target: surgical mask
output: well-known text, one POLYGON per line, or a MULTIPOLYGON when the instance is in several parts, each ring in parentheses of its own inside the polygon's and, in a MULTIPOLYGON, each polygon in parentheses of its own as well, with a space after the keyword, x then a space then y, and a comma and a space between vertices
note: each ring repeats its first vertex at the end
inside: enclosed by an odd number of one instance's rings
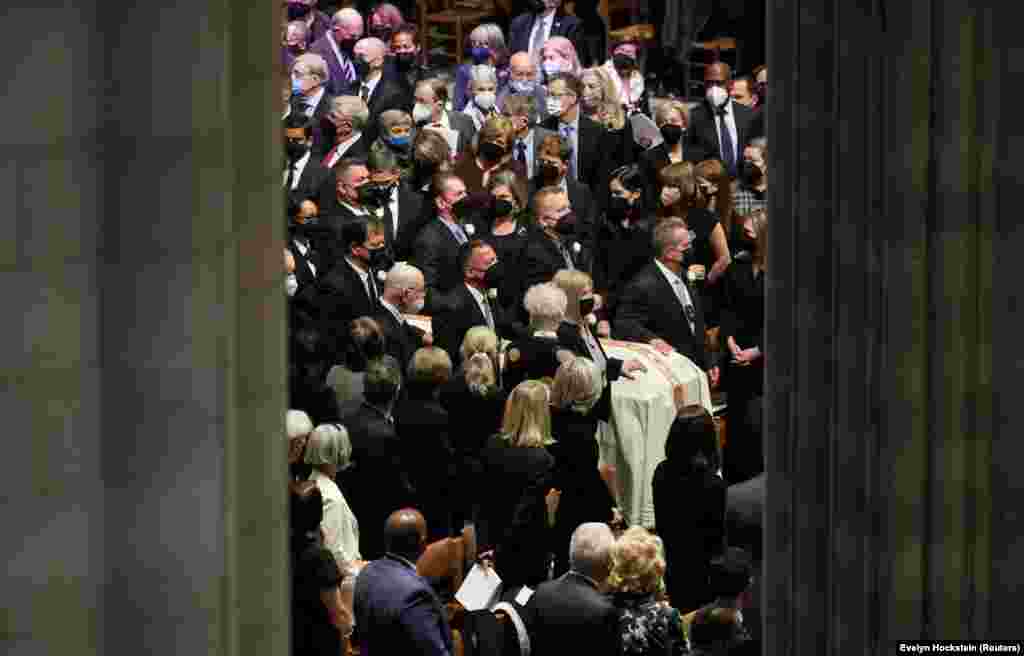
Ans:
POLYGON ((553 61, 546 61, 542 63, 542 69, 545 75, 549 77, 554 75, 562 71, 561 63, 553 61))
POLYGON ((309 147, 306 143, 300 142, 290 142, 290 141, 285 144, 286 153, 290 161, 294 162, 302 158, 308 151, 309 147))
POLYGON ((548 115, 560 115, 562 112, 562 105, 560 99, 548 97, 546 100, 546 107, 548 115))
POLYGON ((451 205, 451 213, 454 218, 460 220, 465 219, 468 213, 468 206, 466 198, 465 196, 451 205))
POLYGON ((413 108, 412 117, 415 123, 419 124, 429 122, 433 116, 432 108, 428 105, 420 103, 416 103, 413 108))
POLYGON ((744 160, 740 166, 738 177, 742 186, 748 188, 753 188, 761 183, 763 176, 762 170, 750 160, 744 160))
POLYGON ((515 208, 514 204, 510 201, 506 199, 499 198, 495 200, 494 209, 494 217, 503 217, 511 215, 514 212, 515 208))
POLYGON ((490 110, 494 108, 496 100, 496 95, 491 92, 485 92, 474 95, 474 101, 482 110, 490 110))
POLYGON ((560 218, 555 229, 558 234, 565 236, 573 235, 576 230, 576 217, 574 212, 570 211, 560 218))
POLYGON ((706 94, 706 98, 711 105, 716 108, 720 107, 726 103, 729 97, 725 89, 719 86, 712 86, 707 89, 706 94))
POLYGON ((580 310, 580 314, 583 318, 592 313, 593 313, 595 305, 595 298, 591 295, 586 297, 580 298, 579 302, 580 310))
POLYGON ((392 32, 392 28, 388 26, 378 26, 370 28, 370 34, 386 43, 389 43, 392 32))
POLYGON ((406 313, 411 314, 417 314, 421 313, 425 304, 425 298, 421 297, 411 304, 406 304, 406 313))
POLYGON ((487 288, 494 289, 499 288, 503 280, 503 271, 499 262, 495 262, 485 271, 484 283, 487 288))
POLYGON ((560 167, 545 161, 540 163, 539 169, 541 178, 548 183, 554 183, 561 177, 561 172, 560 167))
POLYGON ((511 88, 516 94, 525 95, 533 94, 536 88, 537 83, 533 80, 513 80, 509 83, 511 88))
POLYGON ((359 196, 359 202, 363 205, 374 207, 382 207, 390 201, 391 194, 391 190, 389 186, 384 186, 372 183, 365 183, 356 190, 359 196))
POLYGON ((406 72, 412 69, 416 62, 416 55, 413 53, 401 53, 394 56, 395 64, 397 69, 402 72, 406 72))
POLYGON ((609 212, 614 216, 618 217, 624 215, 628 210, 632 209, 633 205, 629 200, 621 196, 611 196, 609 204, 609 212))
POLYGON ((470 55, 476 65, 480 65, 486 63, 491 56, 491 50, 487 47, 474 47, 470 49, 470 55))
POLYGON ((292 78, 292 95, 301 95, 303 90, 302 91, 302 86, 301 81, 297 78, 292 78))
POLYGON ((636 68, 636 61, 634 58, 624 54, 615 54, 612 58, 614 68, 618 71, 625 73, 636 68))

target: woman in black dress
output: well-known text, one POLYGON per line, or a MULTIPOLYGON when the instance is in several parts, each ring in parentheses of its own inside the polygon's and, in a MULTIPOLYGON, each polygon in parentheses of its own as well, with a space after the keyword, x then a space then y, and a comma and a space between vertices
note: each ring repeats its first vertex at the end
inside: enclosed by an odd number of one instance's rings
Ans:
POLYGON ((715 597, 708 584, 711 560, 723 552, 725 536, 725 513, 727 485, 718 473, 719 461, 717 438, 712 418, 703 407, 694 405, 681 408, 670 430, 665 447, 666 459, 656 467, 652 483, 656 528, 665 545, 667 565, 666 581, 672 606, 684 614, 712 601, 715 597))
POLYGON ((498 287, 498 302, 504 308, 518 312, 518 306, 523 300, 518 297, 520 286, 519 265, 527 239, 531 215, 528 207, 525 183, 513 171, 504 170, 496 173, 490 177, 486 186, 487 191, 493 198, 493 206, 486 212, 480 214, 480 219, 474 222, 475 237, 491 245, 497 256, 497 265, 501 273, 501 280, 498 287))

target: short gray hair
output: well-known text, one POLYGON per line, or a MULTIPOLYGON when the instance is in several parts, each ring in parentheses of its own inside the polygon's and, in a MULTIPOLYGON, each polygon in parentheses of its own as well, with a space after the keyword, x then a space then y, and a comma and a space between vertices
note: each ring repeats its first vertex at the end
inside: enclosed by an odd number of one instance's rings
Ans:
POLYGON ((312 422, 309 416, 305 411, 291 409, 286 412, 285 422, 286 436, 288 440, 307 437, 312 431, 314 427, 312 422))
POLYGON ((309 34, 309 29, 305 22, 300 20, 289 22, 286 27, 286 36, 288 31, 294 30, 301 35, 303 39, 307 39, 309 34))
POLYGON ((598 401, 603 390, 604 380, 601 372, 593 361, 586 357, 577 356, 562 363, 557 370, 552 386, 551 404, 559 408, 570 408, 576 411, 584 413, 590 410, 598 401))
POLYGON ((356 10, 350 7, 341 9, 333 15, 332 23, 336 25, 340 25, 349 20, 357 20, 363 25, 363 19, 361 14, 356 10))
MULTIPOLYGON (((501 28, 498 24, 492 22, 479 25, 472 30, 469 35, 469 40, 477 40, 486 42, 492 50, 506 50, 506 44, 504 34, 501 28)), ((495 53, 496 58, 499 53, 495 53)))
POLYGON ((422 276, 422 272, 416 267, 407 263, 401 262, 394 264, 388 272, 386 277, 385 288, 408 289, 414 287, 419 276, 422 276))
POLYGON ((559 321, 564 318, 568 302, 565 292, 554 283, 540 283, 530 287, 524 296, 524 306, 533 321, 535 319, 548 322, 559 321))
POLYGON ((601 582, 607 575, 610 562, 611 548, 614 542, 614 535, 606 523, 588 522, 578 526, 573 533, 570 542, 569 550, 570 570, 579 573, 601 582))
POLYGON ((335 465, 341 468, 346 467, 351 460, 352 447, 350 439, 346 429, 340 424, 320 424, 310 434, 305 453, 305 463, 316 466, 327 465, 335 465))
POLYGON ((665 250, 672 241, 673 234, 677 230, 688 230, 686 223, 680 217, 669 217, 658 222, 653 231, 653 246, 656 257, 660 257, 664 254, 665 250))
POLYGON ((475 65, 470 68, 470 87, 471 89, 476 82, 488 82, 497 83, 497 77, 494 67, 487 65, 475 65))

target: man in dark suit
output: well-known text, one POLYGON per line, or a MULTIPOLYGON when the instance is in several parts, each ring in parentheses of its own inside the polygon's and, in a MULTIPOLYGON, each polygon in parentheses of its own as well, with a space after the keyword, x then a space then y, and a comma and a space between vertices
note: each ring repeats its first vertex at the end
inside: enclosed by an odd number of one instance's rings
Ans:
POLYGON ((333 169, 344 158, 366 158, 370 142, 363 134, 370 114, 365 103, 359 97, 343 95, 332 97, 329 109, 324 116, 325 120, 321 127, 325 134, 325 138, 317 154, 321 159, 321 164, 328 169, 333 169), (331 140, 326 139, 328 133, 331 133, 331 140))
POLYGON ((474 326, 486 326, 500 336, 509 337, 516 331, 510 326, 503 309, 496 297, 488 294, 497 291, 500 281, 498 276, 501 271, 494 249, 486 242, 474 240, 461 249, 459 261, 463 274, 463 284, 455 287, 446 296, 433 316, 432 328, 436 345, 444 349, 449 355, 455 367, 459 366, 461 345, 466 333, 474 326))
POLYGON ((419 314, 422 310, 426 291, 422 272, 415 267, 407 264, 399 263, 392 267, 387 275, 381 298, 381 308, 374 317, 380 326, 385 340, 385 348, 388 354, 396 358, 404 369, 417 349, 433 344, 432 335, 407 322, 403 315, 408 314, 419 314))
POLYGON ((426 309, 427 314, 433 314, 443 296, 456 286, 462 279, 458 258, 460 246, 469 241, 455 208, 464 206, 467 193, 465 184, 456 174, 442 173, 435 176, 434 197, 433 201, 436 217, 428 221, 420 231, 414 242, 412 261, 424 274, 427 288, 426 309))
POLYGON ((353 609, 362 653, 378 656, 408 654, 427 656, 449 656, 453 651, 451 635, 444 608, 426 580, 417 574, 415 563, 426 547, 427 529, 423 516, 414 509, 404 509, 391 514, 385 526, 386 556, 368 564, 357 576, 353 599, 353 609))
POLYGON ((601 125, 581 114, 579 102, 582 95, 582 84, 579 78, 569 73, 559 73, 550 77, 547 87, 549 118, 543 122, 542 127, 555 131, 571 144, 572 153, 569 162, 568 177, 587 185, 593 193, 599 195, 604 191, 607 180, 609 146, 606 131, 601 125))
POLYGON ((390 55, 386 59, 384 73, 385 78, 393 79, 400 83, 410 95, 414 94, 416 84, 420 81, 436 77, 437 71, 428 64, 422 62, 421 49, 418 36, 419 29, 417 25, 410 23, 406 23, 395 28, 390 37, 389 46, 390 55))
POLYGON ((383 70, 387 49, 383 41, 371 36, 357 42, 354 49, 357 80, 348 89, 347 93, 358 96, 367 104, 369 111, 369 122, 366 129, 371 142, 377 138, 377 122, 380 114, 389 109, 397 109, 411 114, 413 104, 412 96, 404 86, 392 79, 383 79, 383 70))
POLYGON ((466 151, 472 147, 476 129, 472 119, 467 115, 460 112, 449 112, 445 108, 449 98, 446 81, 436 77, 419 81, 415 86, 414 99, 415 103, 412 115, 416 125, 428 129, 443 129, 442 134, 454 129, 458 136, 453 156, 466 151))
POLYGON ((513 168, 521 179, 530 180, 538 176, 540 171, 540 145, 547 136, 558 136, 556 132, 538 126, 538 117, 544 115, 543 105, 538 103, 535 95, 522 95, 512 94, 504 97, 501 112, 512 120, 514 131, 511 147, 513 155, 513 168))
POLYGON ((359 216, 350 219, 341 226, 341 235, 345 253, 321 279, 317 289, 317 301, 323 333, 330 339, 334 353, 339 353, 349 334, 349 324, 354 318, 376 315, 380 310, 379 298, 383 284, 378 275, 387 265, 383 225, 378 221, 369 217, 359 216))
POLYGON ((535 63, 541 60, 540 49, 548 38, 555 36, 567 37, 578 51, 577 37, 580 23, 576 17, 564 14, 561 8, 562 0, 529 0, 529 11, 518 16, 511 21, 509 29, 509 47, 511 53, 528 52, 535 63))
POLYGON ((361 190, 369 181, 369 173, 365 160, 353 158, 345 158, 336 165, 334 171, 334 193, 322 203, 320 210, 321 220, 327 228, 333 231, 336 239, 332 249, 336 259, 345 253, 338 254, 338 248, 345 245, 342 229, 345 223, 357 217, 371 218, 372 216, 366 204, 369 189, 361 190))
POLYGON ((362 400, 349 402, 340 409, 340 421, 346 427, 352 446, 352 467, 340 473, 338 477, 346 498, 358 520, 360 531, 360 553, 367 561, 384 556, 384 524, 391 513, 409 505, 413 500, 413 490, 401 459, 401 448, 394 424, 393 411, 402 381, 401 367, 395 358, 384 355, 370 361, 366 368, 362 400))
POLYGON ((299 203, 305 199, 311 199, 319 205, 323 205, 331 196, 330 174, 311 153, 313 142, 313 127, 309 119, 298 113, 290 113, 283 121, 285 148, 287 160, 283 173, 283 187, 292 202, 299 203))
POLYGON ((613 336, 618 339, 647 343, 666 355, 674 350, 687 357, 697 366, 708 372, 711 388, 718 386, 719 367, 708 358, 705 349, 705 326, 698 295, 686 282, 684 261, 686 252, 691 248, 689 231, 682 219, 670 218, 659 223, 654 229, 655 260, 634 277, 623 290, 612 325, 613 336))
POLYGON ((404 261, 411 257, 413 242, 423 224, 423 196, 401 181, 401 171, 397 157, 391 149, 379 143, 375 143, 371 149, 367 162, 370 176, 370 183, 373 189, 373 204, 380 207, 374 210, 375 214, 380 217, 384 225, 389 244, 392 248, 395 260, 404 261))
POLYGON ((558 579, 540 584, 529 600, 524 611, 524 618, 531 640, 531 653, 535 656, 552 656, 565 654, 567 645, 572 645, 572 652, 592 656, 612 656, 620 653, 621 643, 617 609, 599 590, 610 571, 610 550, 614 538, 609 526, 599 523, 584 523, 574 530, 570 545, 570 571, 558 579))
POLYGON ((544 187, 535 194, 533 203, 537 226, 528 236, 520 263, 522 283, 520 297, 533 285, 550 281, 560 269, 575 269, 589 272, 591 267, 591 251, 577 235, 577 227, 571 219, 568 196, 558 187, 544 187))
POLYGON ((568 174, 572 153, 572 146, 567 140, 553 133, 544 137, 537 148, 538 174, 530 181, 529 192, 531 200, 539 188, 548 187, 557 187, 567 194, 570 209, 574 214, 576 222, 575 237, 592 249, 595 232, 595 226, 598 209, 592 192, 589 187, 570 178, 568 174))
POLYGON ((724 62, 715 62, 705 69, 706 100, 692 108, 690 114, 689 128, 685 136, 684 152, 693 150, 698 160, 720 158, 732 178, 736 177, 738 164, 741 160, 745 147, 753 137, 761 136, 754 110, 730 99, 728 88, 731 78, 731 68, 724 62))
POLYGON ((325 60, 318 54, 308 52, 295 58, 290 69, 292 84, 292 96, 285 117, 295 113, 303 115, 311 122, 313 131, 313 152, 323 152, 323 143, 330 140, 321 127, 322 122, 331 105, 332 94, 327 89, 329 79, 329 70, 325 60))
POLYGON ((330 87, 332 94, 340 94, 350 87, 356 79, 353 51, 356 42, 362 37, 364 26, 362 16, 355 10, 348 8, 341 10, 334 14, 329 31, 312 41, 309 51, 318 54, 325 60, 330 72, 330 87))

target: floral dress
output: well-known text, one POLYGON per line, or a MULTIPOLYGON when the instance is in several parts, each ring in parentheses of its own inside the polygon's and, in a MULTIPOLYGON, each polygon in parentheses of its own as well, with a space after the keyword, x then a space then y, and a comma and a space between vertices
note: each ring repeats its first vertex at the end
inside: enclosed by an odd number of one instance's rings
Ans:
POLYGON ((677 610, 666 604, 655 600, 653 593, 617 593, 614 597, 615 606, 620 610, 619 624, 621 636, 622 654, 626 656, 683 656, 688 653, 680 616, 677 610))

